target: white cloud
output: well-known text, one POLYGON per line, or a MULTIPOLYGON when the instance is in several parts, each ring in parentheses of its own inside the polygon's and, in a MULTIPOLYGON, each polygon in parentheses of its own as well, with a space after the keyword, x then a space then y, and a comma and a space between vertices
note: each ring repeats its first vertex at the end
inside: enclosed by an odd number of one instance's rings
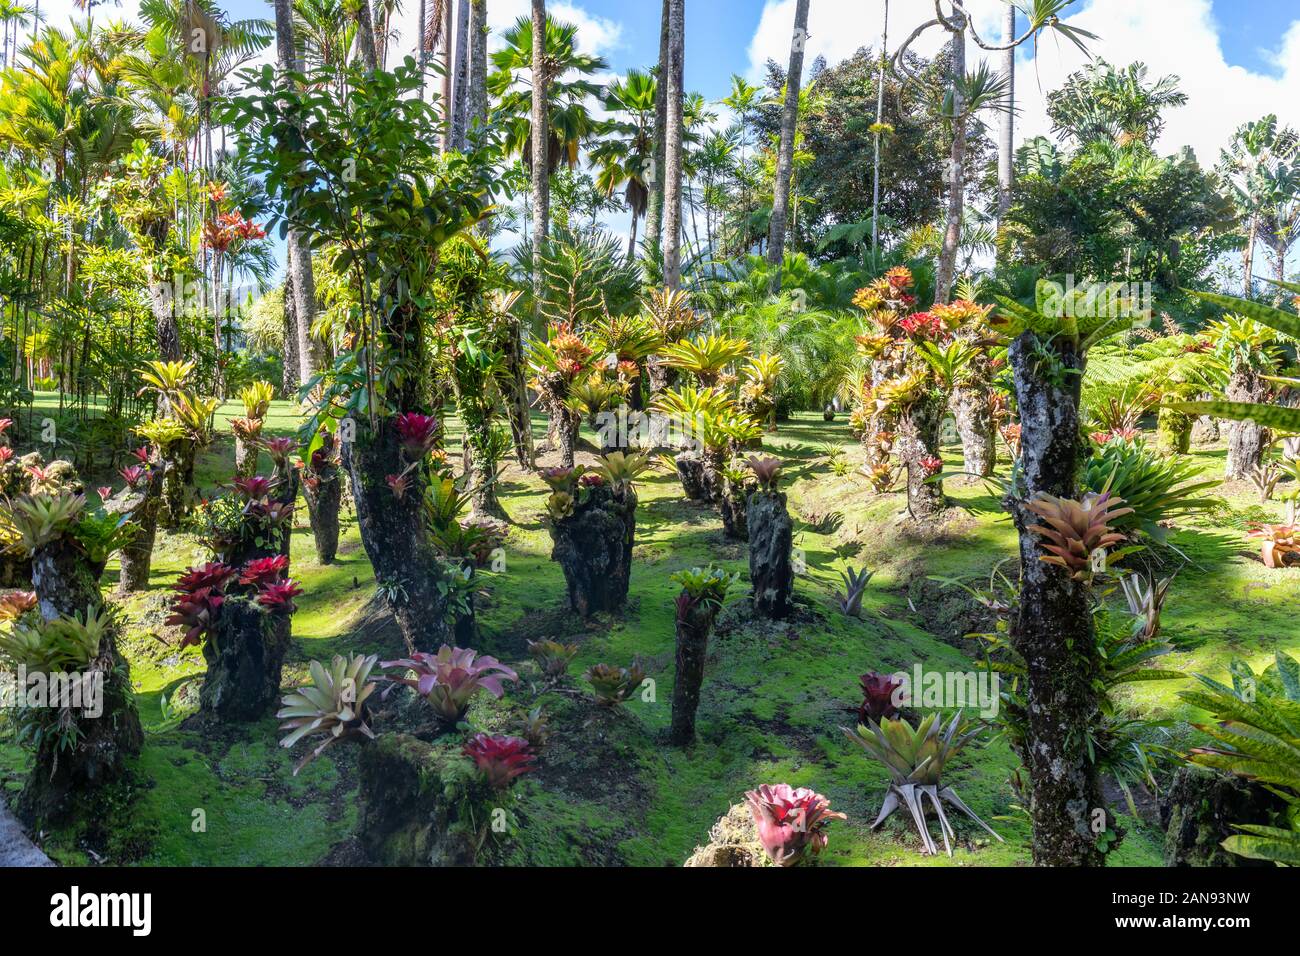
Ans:
MULTIPOLYGON (((1154 76, 1178 75, 1189 104, 1167 113, 1168 122, 1158 146, 1166 154, 1190 145, 1205 166, 1213 165, 1238 125, 1273 111, 1290 126, 1300 125, 1300 16, 1279 36, 1269 59, 1277 65, 1279 74, 1262 74, 1225 62, 1209 0, 1162 0, 1158 4, 1127 0, 1085 0, 1065 22, 1098 34, 1089 44, 1090 53, 1119 65, 1142 60, 1154 76)), ((1069 73, 1081 67, 1087 59, 1072 43, 1048 34, 1041 39, 1037 52, 1026 46, 1018 61, 1018 98, 1022 109, 1017 124, 1017 140, 1048 132, 1051 127, 1044 110, 1045 93, 1060 86, 1069 73)), ((833 64, 849 56, 863 45, 879 46, 884 5, 853 0, 820 0, 811 7, 807 63, 820 54, 833 64)), ((761 20, 750 45, 750 78, 759 79, 766 59, 787 63, 795 0, 766 0, 761 20)), ((919 24, 933 16, 933 4, 918 0, 890 3, 889 43, 892 50, 919 24)), ((968 0, 984 42, 1001 40, 1000 0, 968 0)), ((935 52, 946 35, 933 27, 915 49, 926 56, 935 52)), ((967 54, 972 63, 985 54, 972 44, 967 54)))

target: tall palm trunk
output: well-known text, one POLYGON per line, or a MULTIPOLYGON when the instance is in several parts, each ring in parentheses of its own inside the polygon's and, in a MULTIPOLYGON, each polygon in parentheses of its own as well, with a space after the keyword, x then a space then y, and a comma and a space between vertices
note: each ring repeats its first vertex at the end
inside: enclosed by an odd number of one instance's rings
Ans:
POLYGON ((677 290, 681 283, 682 186, 683 175, 684 101, 683 79, 684 57, 684 0, 669 0, 669 46, 666 99, 665 166, 663 230, 664 276, 666 287, 677 290))
POLYGON ((453 102, 453 8, 451 0, 443 0, 443 18, 441 30, 441 61, 443 69, 442 84, 442 116, 444 125, 442 134, 441 151, 445 153, 454 147, 452 134, 453 116, 451 111, 453 102))
POLYGON ((1252 212, 1250 215, 1245 247, 1243 255, 1243 278, 1244 296, 1250 297, 1253 290, 1253 268, 1254 252, 1259 230, 1259 219, 1258 214, 1252 212))
POLYGON ((452 109, 453 127, 453 148, 463 151, 467 143, 466 136, 469 117, 469 70, 469 0, 459 0, 457 7, 457 22, 455 42, 455 77, 452 109))
POLYGON ((360 0, 354 15, 357 27, 356 32, 357 51, 366 69, 373 71, 379 68, 378 48, 376 44, 372 14, 369 0, 360 0))
POLYGON ((796 128, 809 14, 809 0, 797 0, 781 129, 772 212, 769 225, 768 262, 772 265, 771 292, 779 291, 781 284, 781 266, 783 261, 788 223, 796 128))
POLYGON ((645 235, 647 241, 653 243, 661 239, 664 204, 664 179, 667 118, 667 85, 670 9, 670 0, 662 0, 660 44, 655 104, 656 111, 653 154, 649 187, 649 197, 645 235))
POLYGON ((882 45, 880 53, 880 65, 877 76, 877 91, 876 118, 877 130, 874 134, 872 226, 872 251, 874 257, 879 247, 879 217, 881 150, 881 133, 879 126, 883 121, 884 81, 885 65, 887 61, 889 1, 885 0, 884 7, 884 21, 882 29, 882 45))
POLYGON ((482 124, 486 124, 488 109, 487 78, 487 45, 488 41, 487 0, 471 0, 471 11, 469 49, 469 88, 468 99, 469 119, 467 127, 477 121, 482 124))
MULTIPOLYGON (((294 334, 294 349, 297 356, 300 385, 309 382, 321 363, 310 338, 310 329, 316 313, 314 275, 308 238, 301 230, 291 226, 288 231, 286 264, 290 288, 285 291, 293 296, 294 334)), ((282 71, 297 71, 300 66, 297 58, 293 26, 292 0, 275 0, 275 13, 278 65, 282 71)), ((368 16, 367 8, 361 12, 368 16)))
POLYGON ((1000 225, 1011 207, 1011 194, 1014 177, 1014 116, 1015 92, 1015 49, 1011 44, 1015 42, 1016 14, 1015 7, 1008 3, 1004 16, 1004 30, 1003 43, 1009 47, 1003 53, 1003 72, 1008 84, 1006 109, 1001 114, 999 132, 999 163, 998 174, 999 188, 998 219, 1000 225))
POLYGON ((953 285, 964 209, 964 174, 967 146, 967 125, 964 102, 956 86, 965 75, 965 15, 959 10, 954 10, 953 16, 945 25, 952 34, 951 49, 951 74, 953 86, 952 107, 952 129, 953 135, 948 174, 949 199, 944 235, 936 273, 935 303, 948 303, 953 285))
POLYGON ((548 147, 549 137, 547 107, 549 80, 545 63, 546 9, 544 0, 531 0, 533 49, 532 54, 532 72, 533 76, 531 130, 531 173, 533 229, 533 270, 534 316, 540 322, 543 281, 542 263, 544 250, 549 234, 549 194, 548 147))

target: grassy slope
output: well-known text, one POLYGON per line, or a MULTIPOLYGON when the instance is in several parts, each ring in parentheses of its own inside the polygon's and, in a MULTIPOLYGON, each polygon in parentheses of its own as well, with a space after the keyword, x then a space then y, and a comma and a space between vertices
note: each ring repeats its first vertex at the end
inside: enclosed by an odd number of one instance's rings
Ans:
MULTIPOLYGON (((542 482, 512 469, 503 499, 515 523, 507 544, 507 570, 489 580, 478 648, 518 666, 526 680, 502 702, 477 702, 470 718, 487 729, 512 729, 526 708, 539 702, 550 712, 554 733, 541 780, 521 785, 520 826, 507 853, 512 862, 679 864, 730 804, 760 782, 816 786, 849 820, 835 824, 826 862, 855 865, 1017 864, 1027 861, 1028 826, 1015 810, 1008 780, 1016 761, 1001 741, 961 755, 944 777, 1008 841, 1001 845, 958 823, 965 844, 953 860, 920 858, 919 842, 897 818, 876 834, 868 830, 887 776, 837 731, 858 699, 857 676, 869 669, 971 669, 970 647, 954 624, 969 605, 959 592, 920 586, 926 574, 985 578, 993 562, 1014 554, 1014 532, 982 485, 948 488, 963 510, 949 533, 936 540, 909 540, 894 523, 903 498, 872 496, 864 479, 832 476, 816 457, 820 442, 841 441, 857 461, 844 424, 803 415, 767 442, 776 453, 812 464, 813 472, 790 486, 791 509, 806 518, 838 511, 844 520, 828 533, 796 530, 808 565, 796 588, 806 607, 795 623, 755 622, 740 603, 725 612, 713 645, 699 716, 701 741, 686 753, 663 746, 657 736, 668 725, 673 656, 672 571, 713 560, 742 573, 747 567, 744 548, 724 540, 716 515, 681 500, 676 480, 660 474, 641 484, 637 547, 629 609, 619 618, 582 623, 565 612, 563 574, 549 559, 542 482), (544 635, 581 643, 572 675, 599 661, 623 664, 640 655, 656 681, 654 700, 634 699, 619 713, 596 712, 572 694, 542 693, 530 682, 524 642, 544 635), (832 599, 844 557, 875 570, 863 621, 840 616, 832 599)), ((149 738, 140 767, 153 781, 132 812, 133 825, 154 839, 144 862, 159 864, 311 864, 350 834, 355 823, 355 747, 341 746, 294 778, 270 718, 215 740, 182 729, 169 703, 193 690, 203 662, 195 649, 178 654, 162 621, 166 585, 199 554, 194 539, 181 535, 160 538, 151 593, 130 600, 132 669, 149 738), (206 831, 194 822, 202 809, 206 831)), ((1200 529, 1179 532, 1175 542, 1197 563, 1181 572, 1165 614, 1166 632, 1180 648, 1171 665, 1187 672, 1221 673, 1234 654, 1262 667, 1275 648, 1300 650, 1300 638, 1288 625, 1300 574, 1268 570, 1249 558, 1244 523, 1280 511, 1241 493, 1200 529)), ((346 521, 338 564, 317 566, 301 509, 293 547, 294 574, 304 584, 286 684, 297 683, 309 659, 347 650, 393 650, 391 630, 366 610, 374 585, 354 521, 346 521)), ((1150 683, 1125 692, 1128 705, 1146 714, 1187 719, 1173 683, 1150 683)), ((1160 832, 1128 818, 1131 833, 1113 861, 1119 864, 1159 863, 1160 832)), ((227 475, 233 453, 228 438, 215 445, 200 462, 200 485, 210 488, 227 475)), ((14 746, 0 742, 0 779, 16 790, 25 761, 14 746)), ((85 858, 74 836, 55 834, 46 848, 69 861, 85 858)), ((295 425, 287 403, 275 404, 267 431, 287 434, 295 425)), ((1221 468, 1220 453, 1208 452, 1206 465, 1221 468)))

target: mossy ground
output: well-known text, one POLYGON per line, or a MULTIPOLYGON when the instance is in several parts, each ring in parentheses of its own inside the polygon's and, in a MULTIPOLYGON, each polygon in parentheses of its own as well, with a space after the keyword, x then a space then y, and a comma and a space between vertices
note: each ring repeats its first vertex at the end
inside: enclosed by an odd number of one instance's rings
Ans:
MULTIPOLYGON (((825 442, 842 444, 853 467, 862 457, 843 423, 802 414, 765 441, 798 477, 787 483, 806 569, 797 582, 798 614, 781 625, 753 619, 742 599, 725 610, 711 645, 699 718, 700 742, 686 751, 665 746, 673 666, 673 571, 713 561, 743 574, 748 567, 745 547, 725 540, 717 514, 682 499, 677 480, 661 470, 640 482, 637 539, 630 598, 625 614, 582 622, 568 613, 561 569, 550 561, 542 481, 511 468, 501 497, 512 519, 505 572, 485 577, 477 649, 515 665, 523 679, 500 703, 481 695, 469 719, 483 729, 517 731, 524 712, 539 703, 549 714, 553 733, 538 774, 517 787, 516 826, 493 855, 509 863, 679 865, 744 791, 764 782, 813 786, 849 819, 833 824, 824 865, 1014 865, 1027 863, 1029 828, 1009 782, 1017 763, 1004 741, 964 752, 946 769, 945 780, 1007 840, 998 844, 971 824, 957 822, 961 845, 954 857, 925 858, 902 815, 871 832, 887 775, 840 734, 858 700, 857 677, 868 670, 975 669, 978 644, 963 637, 977 619, 965 593, 927 581, 929 574, 985 581, 995 563, 1015 555, 1015 532, 985 485, 948 483, 954 509, 943 533, 917 536, 896 520, 904 505, 902 494, 874 495, 863 476, 833 476, 821 452, 825 442), (592 705, 581 673, 598 661, 627 666, 635 656, 644 661, 655 688, 613 712, 592 705), (526 641, 542 637, 577 642, 582 649, 559 689, 543 684, 526 654, 526 641), (860 620, 841 615, 834 598, 845 561, 874 571, 860 620)), ((203 557, 193 537, 160 534, 149 592, 126 601, 129 657, 147 737, 135 801, 112 810, 121 838, 94 851, 109 862, 179 865, 313 864, 346 842, 356 826, 356 746, 341 744, 295 777, 272 718, 214 735, 180 727, 204 666, 197 649, 176 650, 177 635, 163 625, 168 586, 185 566, 203 557)), ((1171 541, 1187 557, 1164 613, 1165 634, 1178 648, 1166 665, 1185 672, 1222 675, 1235 655, 1261 668, 1277 649, 1300 651, 1300 636, 1292 625, 1300 572, 1264 569, 1244 532, 1249 521, 1278 520, 1279 503, 1260 504, 1252 488, 1223 491, 1224 506, 1176 531, 1171 541)), ((293 542, 293 573, 303 586, 284 683, 300 683, 308 660, 356 650, 394 655, 401 647, 386 616, 374 609, 374 580, 350 512, 335 565, 318 566, 301 506, 293 542)), ((1120 692, 1124 705, 1141 714, 1172 719, 1170 745, 1186 748, 1194 714, 1176 698, 1180 682, 1159 682, 1120 692)), ((1153 820, 1133 820, 1121 804, 1116 807, 1130 833, 1111 861, 1119 865, 1158 864, 1163 835, 1153 820)), ((210 489, 228 477, 234 450, 227 432, 199 461, 199 483, 210 489)), ((96 860, 82 828, 44 835, 46 851, 64 861, 96 860)), ((10 792, 18 788, 28 763, 16 745, 0 741, 0 780, 10 792)), ((286 435, 296 426, 291 406, 279 401, 271 411, 266 431, 286 435)), ((1222 450, 1196 454, 1212 472, 1222 468, 1222 450)), ((960 468, 959 449, 948 448, 949 469, 960 468)))

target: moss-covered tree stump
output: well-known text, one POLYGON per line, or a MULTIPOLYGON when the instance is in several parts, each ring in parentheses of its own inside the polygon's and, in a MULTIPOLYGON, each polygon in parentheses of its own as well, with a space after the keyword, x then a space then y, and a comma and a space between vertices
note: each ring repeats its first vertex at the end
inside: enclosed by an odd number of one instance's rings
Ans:
POLYGON ((748 499, 753 490, 744 484, 739 484, 724 480, 724 490, 719 499, 719 509, 726 537, 738 541, 747 541, 749 537, 747 517, 748 499))
POLYGON ((749 535, 749 565, 752 601, 756 611, 769 618, 780 619, 787 617, 792 607, 794 569, 792 553, 793 525, 787 509, 786 496, 783 492, 758 490, 750 496, 747 511, 747 523, 749 535))
POLYGON ((636 493, 629 488, 617 493, 607 486, 591 488, 587 500, 577 502, 569 515, 551 522, 550 531, 554 545, 551 558, 560 564, 565 576, 571 608, 585 617, 597 612, 617 610, 625 604, 629 588, 635 529, 636 493))
POLYGON ((207 669, 200 692, 200 712, 225 722, 251 721, 263 717, 278 700, 284 659, 290 643, 291 628, 289 615, 282 611, 270 611, 258 606, 252 598, 230 595, 222 604, 213 634, 202 647, 207 669))
POLYGON ((709 482, 704 459, 700 453, 692 451, 679 453, 675 458, 676 468, 684 493, 688 500, 707 502, 712 500, 713 496, 709 482))
POLYGON ((709 642, 718 610, 718 605, 705 601, 698 601, 679 612, 676 622, 675 655, 675 673, 671 707, 670 742, 676 746, 684 746, 694 742, 696 715, 700 699, 709 642))
MULTIPOLYGON (((143 743, 143 733, 136 708, 128 664, 116 649, 116 625, 104 632, 97 652, 83 672, 90 680, 102 680, 102 701, 95 714, 68 708, 48 714, 65 731, 75 729, 75 743, 69 748, 60 748, 58 733, 43 733, 33 766, 18 802, 17 813, 29 826, 38 827, 73 816, 105 787, 127 777, 130 759, 139 754, 143 743)), ((98 612, 102 604, 99 587, 102 565, 92 565, 74 539, 66 534, 38 548, 32 558, 32 583, 38 597, 40 613, 48 622, 64 616, 84 616, 98 612)))
POLYGON ((359 760, 360 796, 357 839, 372 861, 395 866, 463 866, 478 863, 476 835, 467 821, 460 821, 454 786, 449 796, 449 783, 460 776, 451 772, 449 761, 462 759, 452 744, 430 743, 405 734, 384 734, 363 746, 359 760))
POLYGON ((423 512, 425 480, 422 469, 410 471, 410 486, 399 499, 387 482, 387 477, 403 473, 409 464, 403 456, 394 416, 378 421, 374 430, 364 417, 357 421, 355 442, 344 444, 344 466, 348 471, 363 545, 408 647, 413 650, 434 651, 450 637, 445 591, 438 588, 445 576, 436 547, 431 542, 423 512))
POLYGON ((1166 833, 1164 852, 1166 867, 1273 866, 1266 861, 1253 860, 1233 854, 1221 846, 1223 841, 1237 832, 1232 824, 1245 823, 1284 826, 1279 820, 1286 807, 1282 800, 1262 787, 1237 776, 1200 767, 1188 766, 1179 769, 1160 804, 1161 823, 1166 833))

